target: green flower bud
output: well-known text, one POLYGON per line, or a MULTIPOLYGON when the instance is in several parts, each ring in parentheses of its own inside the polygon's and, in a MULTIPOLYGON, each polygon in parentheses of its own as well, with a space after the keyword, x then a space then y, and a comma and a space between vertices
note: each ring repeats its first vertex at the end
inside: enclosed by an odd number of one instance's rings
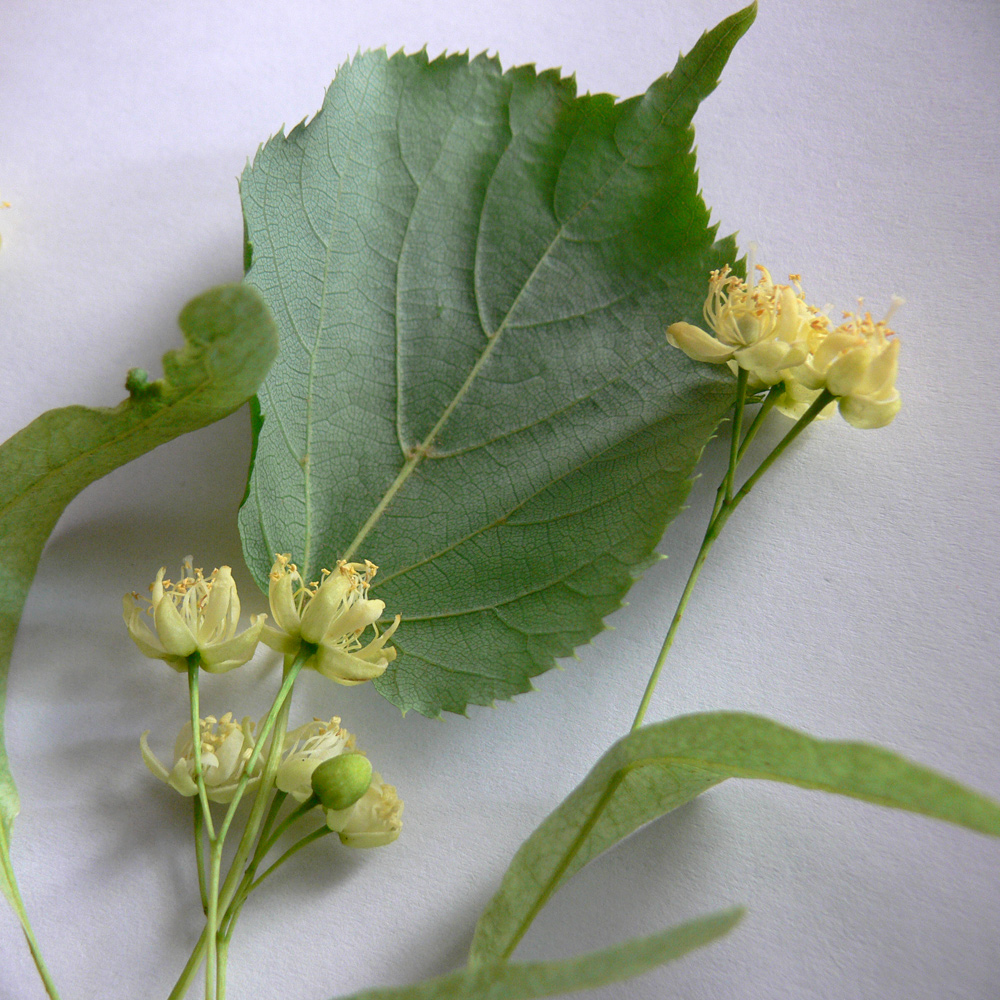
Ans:
POLYGON ((367 791, 372 781, 372 766, 367 757, 359 753, 348 753, 332 757, 319 764, 312 773, 311 780, 312 789, 325 810, 344 810, 355 804, 367 791))

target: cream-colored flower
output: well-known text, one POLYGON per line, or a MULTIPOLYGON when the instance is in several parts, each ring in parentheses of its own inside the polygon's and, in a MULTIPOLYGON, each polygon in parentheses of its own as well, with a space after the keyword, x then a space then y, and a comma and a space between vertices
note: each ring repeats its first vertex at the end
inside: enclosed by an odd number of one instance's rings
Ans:
MULTIPOLYGON (((234 722, 231 713, 226 713, 221 719, 210 716, 200 719, 200 751, 202 770, 207 796, 212 801, 223 803, 231 801, 254 748, 253 724, 247 716, 240 725, 234 722)), ((175 743, 173 766, 169 771, 148 747, 148 730, 140 737, 140 749, 144 761, 151 772, 184 796, 196 796, 194 749, 191 723, 187 722, 180 732, 175 743)), ((248 784, 249 789, 259 782, 259 775, 253 775, 248 784)))
POLYGON ((278 789, 291 795, 299 802, 303 802, 312 795, 311 777, 316 767, 330 758, 355 751, 356 742, 354 736, 340 726, 341 718, 335 717, 326 722, 316 719, 286 734, 283 746, 283 755, 277 769, 275 782, 278 789))
POLYGON ((694 360, 718 364, 731 362, 747 370, 757 387, 770 386, 782 381, 784 369, 804 363, 808 355, 810 339, 829 322, 823 314, 804 300, 797 275, 790 277, 796 287, 775 284, 766 268, 758 266, 761 278, 754 286, 731 274, 729 266, 711 273, 708 294, 703 311, 706 323, 715 336, 696 326, 681 322, 672 324, 667 331, 668 343, 682 350, 694 360))
POLYGON ((816 340, 806 361, 786 372, 786 385, 794 381, 807 390, 817 393, 826 388, 837 400, 841 414, 853 426, 866 429, 882 428, 893 420, 901 406, 900 396, 895 386, 898 369, 899 342, 887 321, 902 300, 895 300, 885 319, 875 322, 869 313, 845 314, 845 321, 816 340))
POLYGON ((303 640, 318 646, 317 653, 306 663, 327 677, 344 685, 358 684, 381 675, 396 655, 395 648, 387 644, 400 622, 399 614, 388 628, 380 632, 376 623, 386 609, 383 601, 367 599, 368 588, 378 568, 368 561, 362 564, 341 561, 333 572, 323 570, 323 580, 307 586, 288 555, 278 555, 270 573, 269 595, 271 611, 278 628, 264 627, 261 638, 267 645, 290 656, 296 654, 303 640), (370 626, 375 634, 366 641, 361 638, 370 626))
POLYGON ((397 839, 402 827, 401 816, 404 805, 397 795, 395 787, 384 783, 378 772, 373 772, 371 783, 364 795, 353 805, 344 810, 325 810, 327 827, 338 833, 342 843, 349 847, 364 848, 383 846, 397 839))
POLYGON ((237 635, 240 603, 229 566, 216 569, 206 578, 201 569, 193 569, 188 560, 183 567, 182 578, 176 582, 164 579, 165 568, 161 568, 150 588, 151 599, 142 608, 138 594, 126 594, 123 599, 123 616, 131 637, 144 655, 165 661, 179 671, 187 670, 187 657, 199 652, 201 666, 210 672, 221 673, 242 665, 251 659, 261 636, 266 615, 252 616, 250 627, 237 635), (142 619, 143 609, 151 616, 156 628, 155 633, 142 619))

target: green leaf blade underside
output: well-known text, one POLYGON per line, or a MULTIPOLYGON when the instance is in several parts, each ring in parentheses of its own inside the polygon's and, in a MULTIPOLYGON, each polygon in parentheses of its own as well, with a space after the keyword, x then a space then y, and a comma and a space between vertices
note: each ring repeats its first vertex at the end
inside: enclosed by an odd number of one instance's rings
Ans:
POLYGON ((291 552, 309 580, 341 558, 369 558, 381 567, 373 591, 405 619, 395 641, 403 654, 376 686, 398 706, 432 716, 528 691, 531 679, 594 635, 653 555, 654 547, 687 495, 694 464, 733 397, 729 371, 694 363, 664 343, 668 322, 699 319, 709 270, 736 259, 734 240, 718 241, 697 187, 690 120, 700 100, 713 89, 730 50, 754 18, 750 7, 709 33, 642 97, 616 104, 608 95, 576 95, 574 80, 525 66, 506 71, 487 57, 365 54, 339 70, 315 119, 267 142, 243 175, 241 189, 251 263, 245 280, 260 290, 278 318, 282 353, 259 395, 263 423, 240 527, 248 563, 262 587, 276 552, 291 552))
MULTIPOLYGON (((163 356, 164 379, 148 383, 142 373, 129 373, 130 396, 115 408, 69 407, 47 411, 0 446, 0 638, 0 819, 6 844, 19 804, 3 741, 2 712, 12 649, 24 602, 47 539, 67 504, 86 486, 116 468, 180 434, 203 427, 231 413, 253 395, 277 352, 277 333, 266 306, 258 294, 242 284, 214 288, 187 304, 178 319, 187 345, 163 356)), ((0 881, 10 898, 10 887, 5 878, 0 881)))
POLYGON ((525 964, 500 964, 464 969, 449 975, 402 987, 368 990, 342 1000, 530 1000, 608 985, 638 976, 668 962, 679 959, 691 951, 709 944, 728 933, 740 920, 744 911, 740 908, 733 908, 693 920, 655 935, 630 940, 602 950, 566 960, 525 964))
POLYGON ((644 727, 616 743, 586 777, 522 845, 476 927, 469 962, 490 964, 508 956, 536 915, 560 884, 598 855, 646 823, 692 800, 713 785, 732 777, 771 780, 852 797, 937 818, 987 834, 1000 837, 1000 804, 885 749, 860 743, 819 740, 764 718, 742 713, 720 712, 691 715, 644 727))

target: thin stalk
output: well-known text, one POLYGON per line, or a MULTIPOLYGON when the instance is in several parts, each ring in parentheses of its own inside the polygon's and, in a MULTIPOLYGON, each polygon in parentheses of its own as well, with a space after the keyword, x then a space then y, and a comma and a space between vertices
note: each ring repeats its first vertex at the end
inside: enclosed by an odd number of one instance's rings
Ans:
POLYGON ((208 907, 206 875, 203 843, 204 835, 204 819, 200 803, 196 798, 192 799, 196 861, 199 890, 203 913, 207 914, 208 907))
MULTIPOLYGON (((317 648, 314 644, 302 642, 299 651, 291 665, 285 670, 281 687, 256 738, 255 745, 239 782, 220 829, 220 839, 224 839, 234 816, 238 805, 248 785, 252 771, 260 758, 264 746, 276 725, 280 711, 285 708, 284 714, 287 718, 288 697, 295 680, 306 661, 315 653, 317 648)), ((284 736, 282 731, 280 740, 276 733, 271 745, 269 758, 275 756, 275 746, 279 757, 281 750, 280 744, 284 736)), ((263 780, 256 799, 259 800, 264 789, 263 780)))
POLYGON ((330 828, 325 825, 318 828, 298 841, 289 848, 258 877, 253 881, 248 890, 247 894, 255 889, 271 874, 301 849, 316 840, 333 832, 330 828))
POLYGON ((747 449, 755 438, 761 426, 776 404, 778 398, 784 390, 783 383, 779 383, 771 387, 758 409, 756 414, 739 447, 737 455, 737 462, 741 461, 747 449))
POLYGON ((817 398, 763 461, 751 476, 747 480, 733 499, 732 505, 734 509, 743 500, 753 487, 783 452, 822 411, 835 397, 827 389, 823 389, 817 398))
POLYGON ((218 944, 219 961, 216 980, 216 1000, 225 1000, 226 986, 226 975, 229 939, 221 935, 218 944))
POLYGON ((198 789, 197 797, 200 803, 209 839, 213 840, 215 836, 212 818, 205 787, 201 759, 201 739, 199 689, 200 655, 196 650, 187 659, 189 690, 191 713, 193 756, 196 782, 198 789))
MULTIPOLYGON (((763 475, 782 453, 834 398, 826 389, 821 394, 768 455, 735 495, 732 493, 736 469, 749 441, 739 441, 741 419, 734 413, 730 451, 730 461, 701 546, 654 666, 630 731, 636 730, 642 723, 689 600, 709 552, 729 517, 763 475)), ((773 387, 761 407, 766 414, 773 406, 778 394, 773 387)), ((747 431, 747 439, 756 434, 761 422, 760 413, 747 431)), ((745 383, 742 394, 738 386, 737 403, 745 398, 745 383)))
POLYGON ((4 882, 7 897, 18 918, 36 968, 46 991, 51 1000, 59 1000, 59 995, 50 973, 45 963, 20 893, 11 861, 7 829, 0 819, 0 881, 4 882))
POLYGON ((259 852, 259 857, 255 855, 257 865, 270 850, 285 831, 319 804, 319 799, 313 794, 286 816, 265 841, 262 834, 261 843, 264 849, 259 852))
MULTIPOLYGON (((230 869, 220 888, 218 884, 219 873, 210 873, 209 906, 210 913, 204 930, 167 1000, 178 1000, 184 996, 204 956, 209 953, 205 969, 214 957, 215 963, 211 971, 212 989, 218 982, 218 959, 219 915, 225 918, 235 890, 240 870, 246 862, 250 847, 258 831, 280 758, 290 701, 289 694, 296 678, 305 663, 316 651, 316 645, 303 642, 293 662, 285 668, 281 687, 257 736, 255 745, 217 835, 211 842, 210 860, 221 868, 222 847, 240 799, 244 792, 269 736, 274 732, 257 795, 230 869)), ((206 977, 206 998, 211 997, 206 977)), ((222 982, 226 978, 223 969, 222 982)))
POLYGON ((734 479, 737 466, 742 425, 747 391, 748 373, 746 369, 740 367, 738 371, 737 384, 737 391, 732 422, 729 464, 725 479, 725 502, 728 503, 732 496, 734 479))

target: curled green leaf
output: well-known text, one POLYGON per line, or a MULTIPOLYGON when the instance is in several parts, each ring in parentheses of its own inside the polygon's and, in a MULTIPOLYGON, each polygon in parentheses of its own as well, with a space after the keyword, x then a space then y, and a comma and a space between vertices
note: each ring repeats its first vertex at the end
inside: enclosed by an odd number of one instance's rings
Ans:
POLYGON ((1000 837, 1000 805, 948 778, 882 748, 859 743, 820 740, 762 717, 732 711, 690 715, 645 727, 625 736, 606 753, 583 781, 533 833, 517 852, 498 890, 479 919, 469 961, 490 963, 506 959, 557 887, 596 856, 644 824, 684 804, 725 779, 735 777, 771 780, 847 796, 932 817, 1000 837))

